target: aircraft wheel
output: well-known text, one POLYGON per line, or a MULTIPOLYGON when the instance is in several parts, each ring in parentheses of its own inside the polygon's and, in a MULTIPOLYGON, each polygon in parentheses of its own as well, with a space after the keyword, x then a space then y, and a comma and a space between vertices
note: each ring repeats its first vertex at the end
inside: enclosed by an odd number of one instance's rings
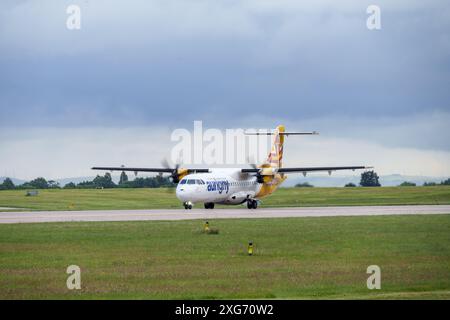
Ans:
POLYGON ((257 209, 258 203, 256 200, 253 200, 252 203, 252 207, 253 209, 257 209))
POLYGON ((185 203, 184 204, 184 208, 187 209, 192 209, 193 207, 192 203, 187 202, 185 203))
POLYGON ((248 209, 252 209, 253 207, 253 200, 249 199, 247 202, 247 207, 248 209))
POLYGON ((214 209, 214 203, 204 203, 204 208, 207 209, 214 209))

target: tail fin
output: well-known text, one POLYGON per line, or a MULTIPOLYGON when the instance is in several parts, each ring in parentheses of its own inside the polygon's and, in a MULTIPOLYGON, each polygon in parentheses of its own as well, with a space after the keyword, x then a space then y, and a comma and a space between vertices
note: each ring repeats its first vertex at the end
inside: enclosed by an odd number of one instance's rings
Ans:
POLYGON ((267 132, 263 133, 255 132, 245 132, 245 134, 250 135, 273 135, 274 137, 271 149, 266 162, 261 167, 282 168, 283 148, 284 140, 285 136, 294 135, 316 135, 319 133, 315 131, 309 132, 285 132, 285 125, 278 125, 274 132, 267 132))
POLYGON ((269 154, 266 162, 272 167, 277 168, 282 168, 283 147, 285 135, 285 128, 283 125, 279 125, 275 130, 273 133, 274 138, 272 143, 271 150, 269 154))

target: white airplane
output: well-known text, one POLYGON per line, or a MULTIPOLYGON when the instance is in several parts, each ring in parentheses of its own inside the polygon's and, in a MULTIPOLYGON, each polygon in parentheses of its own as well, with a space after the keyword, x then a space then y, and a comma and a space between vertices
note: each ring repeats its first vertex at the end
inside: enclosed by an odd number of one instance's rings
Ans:
POLYGON ((336 170, 347 170, 366 169, 372 167, 360 166, 330 167, 306 167, 286 168, 282 167, 284 137, 290 135, 309 135, 318 134, 314 132, 285 132, 284 125, 279 125, 273 133, 245 133, 257 135, 274 135, 271 151, 265 163, 251 168, 213 168, 197 169, 181 168, 177 166, 173 168, 138 168, 116 167, 92 167, 93 170, 121 171, 144 172, 169 173, 172 181, 178 184, 176 188, 176 197, 182 201, 185 209, 192 209, 194 204, 203 203, 206 209, 213 209, 215 204, 236 205, 246 203, 248 209, 256 209, 260 199, 273 193, 286 178, 286 174, 297 172, 302 173, 324 171, 330 173, 336 170))

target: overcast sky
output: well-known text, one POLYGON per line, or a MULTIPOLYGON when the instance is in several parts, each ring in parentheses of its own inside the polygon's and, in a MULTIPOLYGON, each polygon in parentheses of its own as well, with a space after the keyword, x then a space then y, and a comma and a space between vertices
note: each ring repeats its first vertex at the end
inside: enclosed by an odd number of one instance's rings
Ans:
POLYGON ((38 176, 58 178, 93 174, 89 169, 92 165, 159 165, 161 159, 171 151, 170 132, 177 127, 192 130, 194 120, 202 120, 205 128, 271 128, 282 122, 291 130, 317 130, 322 134, 318 137, 290 138, 285 149, 287 165, 374 165, 380 174, 398 173, 416 175, 450 176, 450 5, 448 1, 290 1, 285 0, 221 1, 196 0, 70 1, 51 0, 31 1, 3 0, 0 4, 0 174, 29 179, 38 176), (366 9, 371 3, 381 7, 381 30, 368 30, 366 9), (81 30, 68 30, 66 7, 76 3, 81 9, 81 30))

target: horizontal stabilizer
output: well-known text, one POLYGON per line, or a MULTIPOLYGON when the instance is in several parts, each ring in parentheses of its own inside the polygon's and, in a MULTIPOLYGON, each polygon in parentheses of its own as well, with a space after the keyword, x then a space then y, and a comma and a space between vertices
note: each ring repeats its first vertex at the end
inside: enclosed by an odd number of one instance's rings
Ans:
POLYGON ((285 136, 294 135, 318 135, 319 133, 315 131, 311 131, 313 132, 280 132, 276 133, 272 132, 245 132, 246 135, 273 135, 277 134, 285 136))

